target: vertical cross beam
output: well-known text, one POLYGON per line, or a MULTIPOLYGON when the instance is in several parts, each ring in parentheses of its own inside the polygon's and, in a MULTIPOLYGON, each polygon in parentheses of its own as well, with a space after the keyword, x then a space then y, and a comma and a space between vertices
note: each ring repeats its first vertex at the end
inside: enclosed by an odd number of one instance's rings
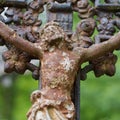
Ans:
POLYGON ((74 85, 73 92, 73 97, 72 97, 75 107, 76 113, 75 120, 80 120, 80 78, 81 80, 80 75, 80 69, 79 71, 76 78, 74 85))
POLYGON ((61 3, 49 2, 47 5, 47 22, 54 21, 59 23, 59 24, 67 34, 72 34, 73 19, 73 14, 71 4, 70 2, 65 3, 61 3))

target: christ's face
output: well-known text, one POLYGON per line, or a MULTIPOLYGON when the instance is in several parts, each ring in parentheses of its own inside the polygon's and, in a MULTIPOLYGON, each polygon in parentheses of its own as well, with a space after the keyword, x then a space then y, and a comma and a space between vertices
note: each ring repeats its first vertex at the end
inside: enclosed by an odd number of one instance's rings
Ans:
POLYGON ((49 46, 57 46, 61 44, 61 41, 62 43, 65 39, 65 35, 66 36, 63 30, 58 24, 54 22, 49 22, 51 23, 46 24, 42 29, 40 32, 40 37, 41 43, 46 45, 49 46))

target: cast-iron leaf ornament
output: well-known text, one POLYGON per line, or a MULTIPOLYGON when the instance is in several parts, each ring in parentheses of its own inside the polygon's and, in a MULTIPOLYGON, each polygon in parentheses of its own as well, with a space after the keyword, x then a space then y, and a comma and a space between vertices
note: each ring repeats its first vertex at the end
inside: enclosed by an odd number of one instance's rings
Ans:
POLYGON ((79 81, 87 79, 87 73, 92 70, 94 71, 96 77, 100 77, 100 76, 105 74, 111 76, 115 75, 115 64, 117 60, 117 56, 112 52, 115 50, 119 50, 120 46, 120 32, 118 32, 120 28, 120 11, 120 4, 119 0, 104 0, 102 3, 101 0, 34 0, 29 0, 31 1, 23 0, 2 0, 0 3, 0 29, 0 45, 5 45, 9 50, 3 53, 3 58, 5 62, 5 72, 10 73, 14 71, 22 75, 28 68, 33 74, 33 78, 40 81, 40 89, 33 92, 31 96, 32 107, 28 110, 27 116, 28 120, 80 120, 79 108, 77 104, 79 104, 79 81), (78 16, 80 19, 75 31, 72 30, 73 22, 73 16, 75 12, 78 13, 78 16), (47 23, 42 27, 42 21, 38 15, 46 11, 47 17, 47 23), (31 59, 38 59, 40 63, 39 67, 38 67, 31 63, 31 59), (80 67, 85 62, 89 63, 83 68, 80 67), (76 79, 77 75, 79 77, 76 79))

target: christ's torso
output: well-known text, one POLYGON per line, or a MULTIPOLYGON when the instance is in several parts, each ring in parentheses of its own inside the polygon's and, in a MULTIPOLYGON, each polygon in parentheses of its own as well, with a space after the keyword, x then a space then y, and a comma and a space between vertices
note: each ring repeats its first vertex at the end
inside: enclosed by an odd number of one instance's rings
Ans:
MULTIPOLYGON (((41 61, 41 73, 42 85, 42 89, 49 89, 47 93, 52 92, 53 92, 54 94, 55 90, 57 95, 57 92, 61 92, 58 94, 67 94, 69 96, 70 94, 74 83, 75 77, 77 73, 78 67, 79 69, 78 57, 71 52, 67 51, 56 50, 53 52, 45 52, 42 60, 41 61)), ((49 94, 48 95, 49 97, 49 94)))

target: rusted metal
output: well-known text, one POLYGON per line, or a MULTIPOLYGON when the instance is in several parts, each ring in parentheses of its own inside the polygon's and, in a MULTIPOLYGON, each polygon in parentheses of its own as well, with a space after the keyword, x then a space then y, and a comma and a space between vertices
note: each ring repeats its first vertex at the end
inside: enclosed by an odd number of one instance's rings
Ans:
POLYGON ((33 73, 33 79, 39 79, 39 87, 40 89, 32 93, 31 100, 33 104, 29 111, 27 115, 28 120, 50 120, 60 120, 58 119, 67 120, 80 120, 80 81, 81 79, 85 80, 87 77, 87 73, 92 70, 94 71, 96 77, 98 77, 105 74, 111 76, 115 75, 115 64, 117 60, 117 56, 113 52, 114 48, 119 49, 120 48, 118 39, 119 33, 115 38, 111 37, 120 29, 120 15, 119 11, 120 9, 119 0, 104 0, 102 4, 100 0, 90 0, 94 4, 89 4, 88 0, 33 0, 29 1, 25 0, 2 0, 0 3, 0 21, 0 27, 4 29, 0 29, 0 45, 7 45, 8 51, 4 52, 3 56, 5 63, 5 71, 9 73, 13 71, 22 74, 28 69, 33 73), (41 27, 42 22, 40 18, 39 19, 39 14, 43 12, 46 6, 47 18, 47 22, 44 27, 41 27), (77 12, 80 20, 76 27, 75 31, 72 30, 73 24, 73 12, 77 12), (40 60, 40 66, 38 67, 30 63, 31 59, 36 59, 40 60), (81 63, 88 61, 88 65, 81 69, 81 63), (93 36, 95 28, 99 34, 93 36), (8 7, 6 11, 4 7, 8 7), (110 45, 105 48, 108 43, 110 45), (5 24, 1 23, 4 22, 5 24), (8 26, 4 25, 7 24, 8 26), (7 33, 6 35, 5 30, 7 33))
POLYGON ((59 23, 59 24, 67 34, 71 35, 72 33, 73 19, 73 15, 71 2, 62 3, 58 3, 50 2, 47 4, 47 22, 54 21, 59 23))
POLYGON ((16 7, 25 8, 27 5, 27 0, 1 0, 0 3, 0 7, 16 7))
POLYGON ((53 23, 49 23, 43 28, 42 29, 40 33, 40 37, 41 41, 36 42, 39 43, 44 51, 44 54, 42 59, 41 60, 42 65, 41 66, 41 70, 42 88, 41 90, 34 93, 33 94, 31 100, 33 101, 34 105, 33 105, 28 113, 28 118, 31 119, 33 118, 31 117, 35 117, 39 116, 42 120, 44 115, 44 117, 44 119, 50 118, 54 120, 61 119, 65 120, 68 119, 74 119, 75 117, 75 110, 72 102, 70 98, 71 98, 71 93, 72 87, 70 86, 74 84, 74 80, 76 73, 75 69, 78 69, 78 59, 79 59, 76 55, 66 49, 68 49, 68 46, 63 46, 68 43, 67 39, 68 39, 65 33, 64 32, 56 23, 52 22, 53 23), (41 99, 43 100, 39 102, 39 99, 41 99), (46 112, 48 112, 48 114, 46 117, 46 112), (40 108, 43 111, 39 111, 40 108), (41 117, 40 114, 40 113, 43 114, 41 117), (36 104, 36 107, 33 106, 36 104), (35 110, 36 112, 36 113, 34 112, 35 110), (72 72, 72 77, 71 75, 72 72), (57 74, 56 72, 57 70, 57 74))
POLYGON ((119 0, 105 0, 105 1, 104 5, 103 3, 100 3, 100 0, 96 0, 96 4, 95 4, 97 9, 102 10, 109 11, 113 11, 117 12, 118 11, 119 13, 120 9, 120 4, 119 0))
POLYGON ((72 100, 75 106, 75 112, 76 110, 75 116, 75 120, 80 120, 80 83, 81 77, 80 73, 81 75, 81 70, 79 70, 77 74, 76 80, 75 81, 73 90, 72 95, 73 93, 72 98, 74 100, 72 100))

